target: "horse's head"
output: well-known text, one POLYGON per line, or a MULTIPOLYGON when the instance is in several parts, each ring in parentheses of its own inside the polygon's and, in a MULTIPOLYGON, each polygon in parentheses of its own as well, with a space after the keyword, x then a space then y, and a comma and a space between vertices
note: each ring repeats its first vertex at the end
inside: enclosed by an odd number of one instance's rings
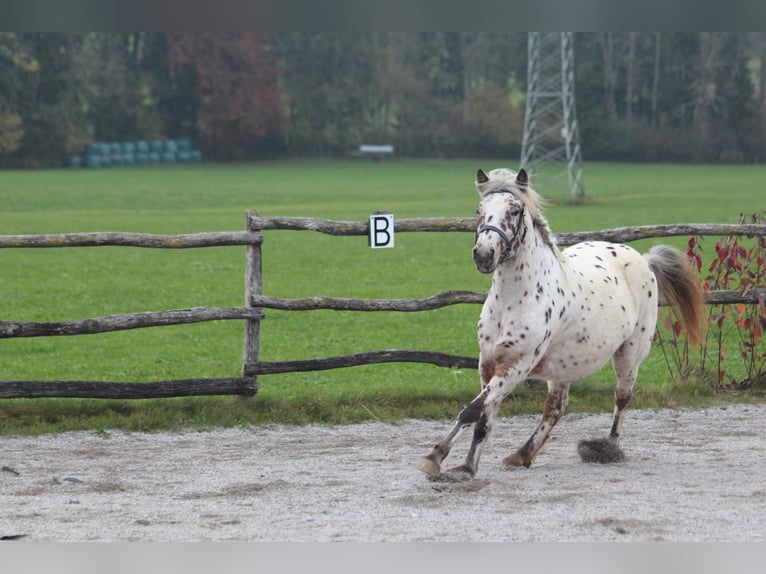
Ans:
POLYGON ((476 186, 481 198, 477 208, 478 220, 473 258, 478 270, 483 273, 492 273, 498 265, 512 256, 523 242, 527 232, 526 213, 530 207, 536 210, 535 203, 537 196, 526 195, 535 193, 529 189, 528 174, 522 169, 518 173, 505 169, 497 169, 490 171, 489 175, 479 168, 476 178, 476 186))

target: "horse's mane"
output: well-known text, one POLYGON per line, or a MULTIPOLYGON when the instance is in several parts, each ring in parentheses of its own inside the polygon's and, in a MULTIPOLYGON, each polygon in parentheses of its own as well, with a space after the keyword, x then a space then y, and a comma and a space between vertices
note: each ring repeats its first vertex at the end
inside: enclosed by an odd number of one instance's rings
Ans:
POLYGON ((547 221, 542 214, 542 208, 547 205, 546 200, 532 188, 531 184, 520 185, 517 179, 518 174, 510 169, 501 168, 490 171, 487 175, 490 180, 482 185, 482 193, 498 190, 506 190, 522 201, 531 217, 535 228, 539 231, 544 242, 560 257, 560 251, 547 221))

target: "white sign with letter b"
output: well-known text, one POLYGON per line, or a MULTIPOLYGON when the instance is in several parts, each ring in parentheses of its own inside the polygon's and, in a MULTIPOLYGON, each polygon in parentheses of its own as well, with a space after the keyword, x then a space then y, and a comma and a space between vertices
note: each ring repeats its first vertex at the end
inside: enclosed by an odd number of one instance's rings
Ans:
POLYGON ((379 248, 394 248, 394 216, 390 213, 378 213, 370 216, 369 233, 369 246, 374 249, 379 248))

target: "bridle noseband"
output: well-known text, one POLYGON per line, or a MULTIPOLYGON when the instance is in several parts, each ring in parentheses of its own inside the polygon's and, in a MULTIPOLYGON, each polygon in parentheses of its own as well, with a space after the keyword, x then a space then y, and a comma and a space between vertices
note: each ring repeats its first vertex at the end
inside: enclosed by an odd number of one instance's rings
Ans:
MULTIPOLYGON (((521 210, 519 211, 514 231, 510 238, 503 230, 498 227, 491 225, 484 225, 476 230, 476 238, 484 231, 491 231, 498 234, 503 244, 505 251, 504 257, 508 256, 514 241, 518 238, 522 243, 526 236, 527 229, 524 220, 525 206, 522 204, 521 210), (520 231, 522 236, 519 238, 520 231)), ((485 193, 485 195, 505 193, 513 193, 508 190, 496 190, 485 193)))

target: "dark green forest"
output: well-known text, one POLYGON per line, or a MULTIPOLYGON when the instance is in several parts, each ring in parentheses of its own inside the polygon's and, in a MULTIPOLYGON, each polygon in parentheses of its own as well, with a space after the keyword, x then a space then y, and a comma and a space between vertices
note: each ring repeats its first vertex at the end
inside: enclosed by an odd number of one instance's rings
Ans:
MULTIPOLYGON (((527 33, 514 32, 243 32, 23 33, 1 32, 0 37, 0 167, 30 168, 62 166, 67 156, 80 153, 87 143, 188 137, 212 161, 247 161, 284 157, 346 157, 362 143, 394 145, 399 157, 518 157, 521 145, 526 83, 527 33)), ((766 158, 766 33, 685 32, 576 33, 575 44, 577 107, 584 160, 758 163, 766 158)))

